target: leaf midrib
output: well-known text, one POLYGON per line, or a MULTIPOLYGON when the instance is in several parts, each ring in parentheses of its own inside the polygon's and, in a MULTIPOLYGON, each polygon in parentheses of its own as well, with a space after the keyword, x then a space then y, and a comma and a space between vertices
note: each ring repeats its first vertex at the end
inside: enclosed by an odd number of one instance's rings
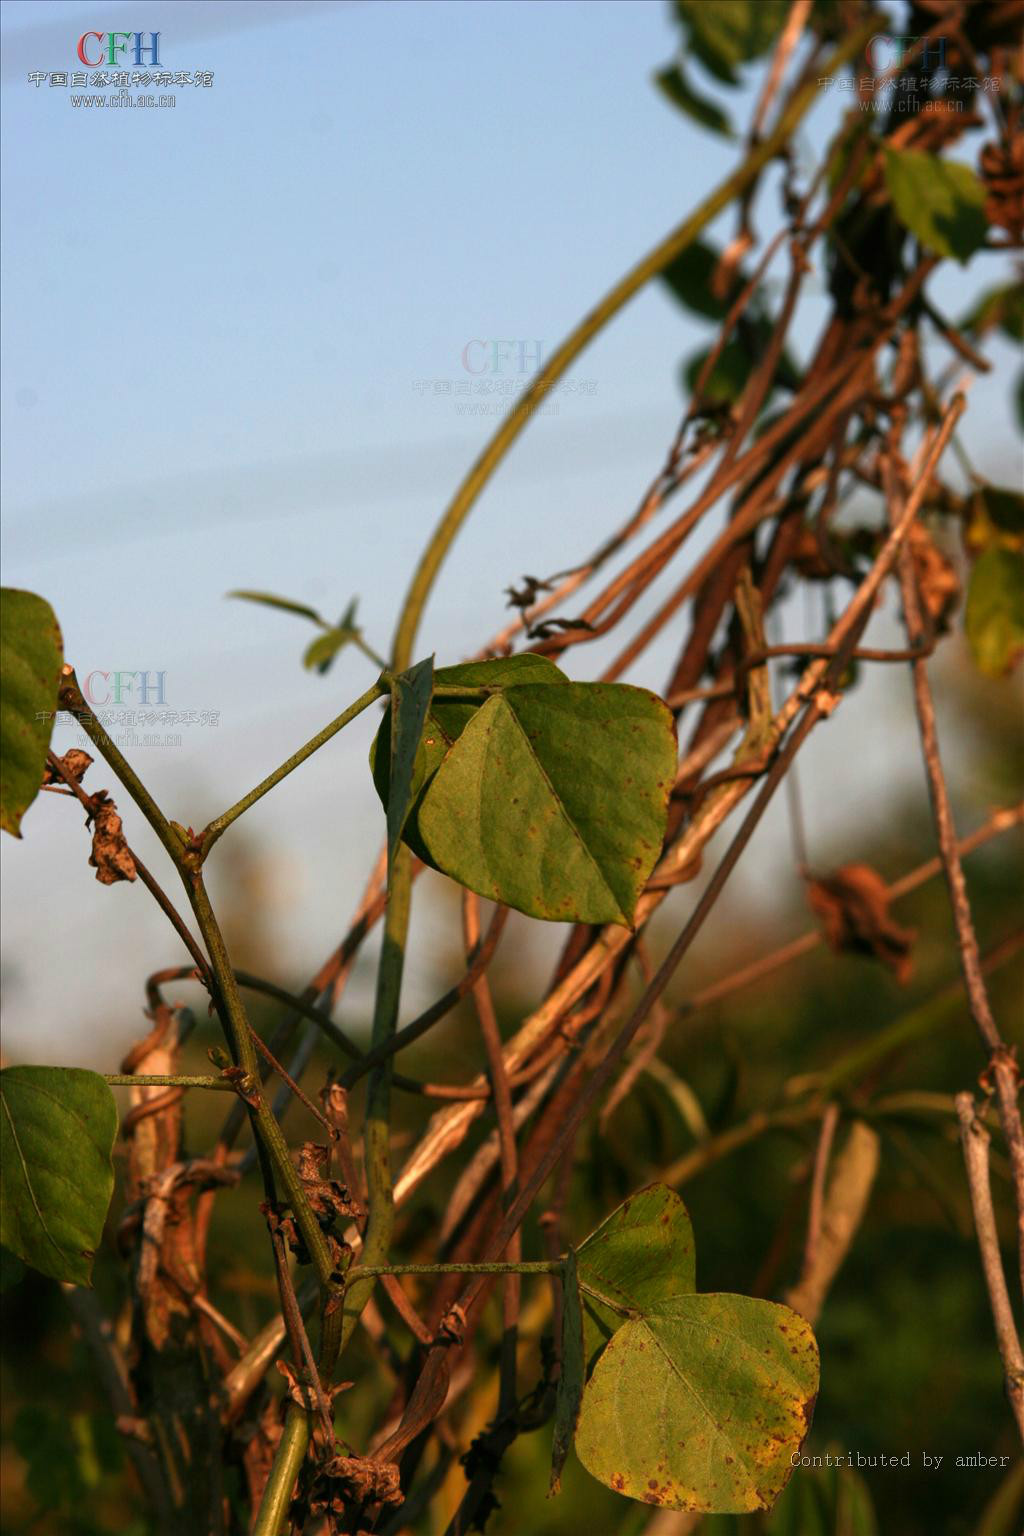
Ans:
POLYGON ((546 769, 538 756, 530 738, 510 701, 503 694, 498 696, 499 706, 504 705, 517 728, 530 756, 557 806, 560 814, 588 860, 603 887, 615 904, 618 917, 612 920, 628 924, 628 919, 623 911, 619 897, 610 885, 602 869, 595 859, 580 830, 566 809, 563 799, 556 790, 546 769))

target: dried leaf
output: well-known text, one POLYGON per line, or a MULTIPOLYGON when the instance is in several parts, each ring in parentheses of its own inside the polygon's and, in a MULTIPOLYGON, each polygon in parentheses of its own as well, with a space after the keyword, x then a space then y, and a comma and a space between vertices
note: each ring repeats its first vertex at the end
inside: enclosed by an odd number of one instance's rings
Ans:
POLYGON ((836 952, 852 952, 874 956, 893 972, 900 984, 906 982, 912 971, 911 947, 916 936, 916 931, 900 927, 890 918, 888 893, 884 880, 867 864, 848 864, 835 871, 833 875, 808 881, 808 897, 811 908, 821 919, 827 941, 836 952))
POLYGON ((96 878, 101 883, 109 885, 122 880, 134 881, 136 877, 136 866, 122 830, 122 821, 113 802, 102 792, 93 798, 93 829, 92 849, 89 864, 97 870, 96 878))
POLYGON ((950 619, 960 597, 960 584, 952 563, 938 548, 926 528, 919 524, 913 524, 908 541, 918 591, 932 628, 940 634, 948 631, 950 619))
MULTIPOLYGON (((404 1495, 400 1487, 399 1468, 394 1462, 379 1462, 368 1458, 339 1456, 334 1458, 325 1464, 322 1475, 326 1484, 327 1506, 339 1513, 344 1512, 348 1503, 368 1503, 395 1505, 404 1503, 404 1495)), ((318 1499, 311 1500, 311 1510, 316 1514, 318 1499)))
POLYGON ((1017 242, 1024 236, 1024 139, 1015 134, 1007 144, 989 143, 983 147, 980 157, 981 176, 986 190, 985 214, 990 222, 1003 228, 1017 242))
POLYGON ((341 1181, 324 1177, 330 1162, 330 1147, 307 1141, 300 1148, 297 1159, 297 1171, 302 1182, 310 1205, 322 1226, 329 1225, 335 1216, 355 1220, 365 1214, 363 1206, 341 1181))
MULTIPOLYGON (((58 760, 66 772, 76 783, 80 783, 86 770, 94 760, 88 753, 80 749, 71 748, 58 760)), ((65 782, 54 768, 48 764, 44 770, 43 785, 59 785, 65 782)))
MULTIPOLYGON (((315 1389, 305 1381, 300 1373, 287 1361, 280 1359, 275 1362, 276 1367, 287 1383, 289 1396, 299 1407, 311 1412, 316 1400, 315 1389)), ((351 1380, 327 1386, 323 1385, 324 1395, 332 1402, 341 1393, 350 1389, 354 1384, 351 1380)))

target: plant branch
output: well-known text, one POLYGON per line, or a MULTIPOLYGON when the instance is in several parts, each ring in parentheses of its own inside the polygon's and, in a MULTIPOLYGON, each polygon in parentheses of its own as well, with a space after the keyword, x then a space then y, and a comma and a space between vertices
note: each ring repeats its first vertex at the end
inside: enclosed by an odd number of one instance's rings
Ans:
POLYGON ((374 702, 387 694, 389 685, 388 673, 382 673, 376 682, 340 715, 326 726, 233 806, 209 823, 196 840, 201 863, 215 843, 230 825, 374 702))
POLYGON ((965 1091, 955 1098, 976 1231, 1004 1373, 1006 1390, 1023 1442, 1024 1438, 1024 1359, 1013 1315, 1003 1269, 989 1179, 989 1133, 976 1114, 973 1096, 965 1091))
MULTIPOLYGON (((989 1054, 989 1071, 995 1083, 1001 1123, 1013 1171, 1017 1218, 1018 1254, 1021 1288, 1024 1296, 1024 1136, 1019 1105, 1020 1069, 1014 1052, 1006 1045, 995 1022, 983 976, 978 943, 957 844, 955 824, 940 754, 935 709, 925 661, 921 658, 912 664, 914 698, 940 856, 946 877, 961 964, 972 1018, 989 1054)), ((900 582, 908 637, 914 645, 924 639, 924 627, 912 560, 905 549, 900 562, 900 582)), ((891 458, 884 465, 885 485, 895 512, 900 500, 891 458)))

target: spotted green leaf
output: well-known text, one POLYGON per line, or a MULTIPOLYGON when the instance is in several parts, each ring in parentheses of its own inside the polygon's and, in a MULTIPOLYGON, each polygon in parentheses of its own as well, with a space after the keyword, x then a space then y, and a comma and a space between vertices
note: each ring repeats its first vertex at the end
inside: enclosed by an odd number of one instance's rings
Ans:
POLYGON ((575 1444, 580 1461, 595 1478, 629 1498, 673 1509, 742 1513, 771 1508, 792 1472, 791 1460, 809 1429, 818 1383, 818 1352, 808 1323, 786 1307, 744 1296, 679 1294, 658 1302, 616 1331, 600 1357, 584 1393, 575 1444))
POLYGON ((113 1188, 112 1149, 117 1127, 117 1114, 111 1090, 99 1074, 81 1069, 23 1066, 0 1070, 0 1242, 31 1267, 57 1280, 89 1285, 95 1251, 98 1247, 113 1188))
POLYGON ((0 827, 19 838, 21 820, 41 787, 53 725, 63 660, 61 632, 50 604, 34 593, 5 587, 0 596, 0 756, 2 760, 2 786, 0 790, 0 827))
POLYGON ((696 1287, 695 1255, 692 1225, 684 1204, 675 1192, 663 1184, 652 1184, 626 1199, 580 1246, 577 1257, 584 1307, 585 1350, 588 1359, 629 1316, 673 1295, 692 1293, 696 1287))
POLYGON ((568 683, 558 687, 527 685, 507 688, 487 699, 473 714, 424 791, 417 813, 418 832, 435 865, 464 886, 535 917, 556 921, 630 924, 641 892, 661 850, 676 760, 674 724, 666 705, 646 690, 618 684, 568 683))

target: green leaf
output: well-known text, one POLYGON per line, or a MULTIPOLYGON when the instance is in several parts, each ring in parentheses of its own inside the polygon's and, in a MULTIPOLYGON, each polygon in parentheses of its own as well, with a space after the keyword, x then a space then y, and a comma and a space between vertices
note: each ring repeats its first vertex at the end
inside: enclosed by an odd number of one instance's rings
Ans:
POLYGON ((580 1246, 577 1257, 583 1294, 585 1355, 588 1363, 622 1324, 625 1316, 639 1312, 665 1297, 693 1292, 696 1288, 694 1243, 690 1219, 682 1200, 669 1187, 656 1183, 627 1198, 580 1246))
POLYGON ((1024 495, 1019 491, 988 484, 981 488, 980 493, 987 515, 998 528, 1007 533, 1016 534, 1024 534, 1024 495))
POLYGON ((711 285, 722 254, 714 247, 702 241, 694 241, 660 272, 661 279, 679 301, 697 313, 715 321, 724 320, 744 281, 738 271, 733 273, 727 293, 719 299, 711 285))
POLYGON ((678 1076, 659 1056, 655 1055, 646 1063, 641 1081, 650 1084, 656 1095, 667 1107, 677 1128, 681 1132, 684 1140, 691 1138, 698 1143, 708 1139, 710 1132, 700 1101, 689 1082, 678 1076))
POLYGON ((1024 284, 1019 282, 991 289, 984 293, 960 323, 960 328, 982 335, 994 328, 999 328, 1011 340, 1024 341, 1024 284))
POLYGON ((19 1258, 4 1247, 0 1247, 0 1294, 4 1294, 19 1283, 25 1274, 25 1267, 19 1258))
POLYGON ((337 653, 355 639, 355 633, 351 630, 332 628, 312 641, 303 654, 303 664, 305 668, 311 670, 315 669, 321 673, 326 672, 337 653))
POLYGON ((0 1242, 33 1268, 57 1280, 89 1285, 93 1258, 101 1237, 113 1187, 112 1149, 117 1127, 117 1113, 111 1090, 99 1074, 81 1069, 21 1066, 0 1071, 0 1242))
POLYGON ((970 575, 965 614, 966 635, 975 663, 983 674, 996 678, 1004 676, 1011 670, 1024 648, 1024 555, 1001 547, 993 546, 985 550, 976 561, 970 575))
POLYGON ((713 75, 727 84, 739 83, 735 66, 760 56, 774 43, 785 23, 789 8, 788 0, 694 0, 676 0, 676 14, 687 33, 690 49, 713 75))
MULTIPOLYGON (((435 694, 424 727, 413 771, 411 793, 414 804, 406 825, 405 840, 419 858, 433 867, 437 867, 419 835, 417 821, 418 802, 447 753, 481 705, 481 698, 458 699, 435 694)), ((436 686, 463 687, 468 689, 513 687, 525 684, 567 684, 568 680, 558 667, 546 658, 529 653, 478 663, 466 663, 436 670, 434 680, 436 686)), ((390 706, 384 715, 370 752, 370 764, 375 786, 386 812, 390 801, 391 713, 390 706)))
POLYGON ((2 763, 0 794, 0 828, 20 839, 20 822, 41 788, 53 726, 63 661, 60 627, 49 604, 34 593, 5 587, 0 598, 0 756, 2 763))
POLYGON ((689 83, 680 64, 673 64, 655 73, 653 79, 656 86, 671 103, 686 115, 710 130, 729 138, 735 137, 730 119, 713 101, 695 91, 689 83))
POLYGON ((562 1276, 562 1315, 560 1375, 557 1385, 549 1496, 560 1492, 562 1470, 575 1432, 584 1385, 583 1328, 575 1252, 569 1249, 562 1276))
POLYGON ((578 1247, 577 1258, 581 1286, 593 1288, 625 1312, 642 1311, 653 1304, 673 1295, 691 1293, 696 1289, 695 1252, 691 1222, 682 1199, 666 1185, 655 1183, 629 1197, 578 1247))
POLYGON ((389 795, 387 810, 387 839, 389 876, 409 811, 412 797, 414 768, 431 702, 434 676, 433 657, 428 657, 394 679, 391 688, 391 713, 394 724, 390 734, 389 795))
MULTIPOLYGON (((740 398, 752 371, 752 362, 744 346, 734 338, 726 343, 714 365, 701 397, 708 404, 731 404, 740 398)), ((711 349, 705 348, 692 355, 684 365, 683 379, 685 392, 689 395, 694 395, 699 377, 711 349)))
POLYGON ((355 623, 357 600, 353 599, 337 624, 312 641, 304 653, 303 664, 308 669, 315 669, 322 675, 328 671, 335 656, 348 644, 361 642, 363 629, 355 623))
MULTIPOLYGON (((740 328, 740 334, 730 339, 723 348, 714 366, 704 391, 703 400, 713 404, 732 403, 739 399, 763 351, 767 347, 772 328, 771 322, 763 317, 740 328)), ((772 386, 773 390, 780 385, 790 389, 798 387, 800 380, 799 370, 790 354, 784 349, 779 358, 772 386)), ((690 358, 684 366, 684 388, 689 395, 695 391, 699 375, 711 349, 702 349, 690 358)))
POLYGON ((271 594, 249 590, 240 589, 229 592, 226 596, 264 605, 310 619, 315 624, 326 627, 325 622, 316 610, 307 605, 271 594))
POLYGON ((908 230, 926 247, 963 264, 984 242, 989 226, 984 210, 986 198, 985 187, 969 166, 922 152, 885 149, 885 170, 887 186, 897 215, 908 230))
POLYGON ((630 924, 640 894, 661 851, 676 760, 674 721, 665 704, 646 690, 618 684, 568 683, 558 687, 516 686, 491 696, 472 716, 427 787, 417 810, 418 831, 436 866, 464 886, 535 917, 556 921, 630 924))
POLYGON ((807 1321, 783 1306, 738 1295, 692 1295, 670 1296, 619 1329, 605 1348, 585 1389, 575 1444, 580 1461, 595 1478, 628 1497, 669 1508, 740 1513, 771 1507, 792 1472, 791 1459, 808 1431, 818 1384, 818 1351, 807 1321))

